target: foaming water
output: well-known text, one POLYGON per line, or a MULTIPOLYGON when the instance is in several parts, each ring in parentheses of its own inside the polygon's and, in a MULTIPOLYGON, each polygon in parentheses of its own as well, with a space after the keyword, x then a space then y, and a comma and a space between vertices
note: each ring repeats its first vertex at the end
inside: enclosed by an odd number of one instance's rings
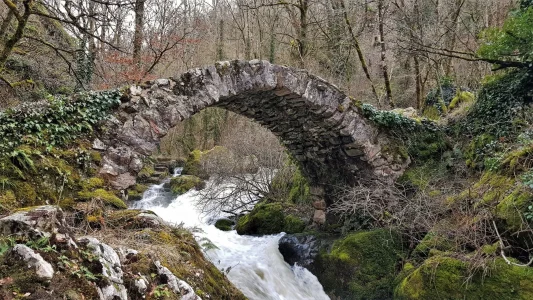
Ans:
POLYGON ((310 299, 323 300, 329 299, 316 277, 304 268, 296 266, 291 268, 284 260, 278 249, 278 241, 284 234, 262 236, 258 237, 237 235, 236 231, 224 232, 207 223, 214 216, 204 216, 194 207, 198 196, 193 190, 176 198, 164 189, 165 183, 159 185, 155 185, 146 191, 142 200, 135 202, 131 207, 151 210, 168 222, 176 224, 182 224, 187 227, 196 228, 195 237, 200 245, 207 243, 213 244, 217 247, 205 251, 206 257, 228 276, 229 280, 245 294, 250 300, 306 300, 310 299))

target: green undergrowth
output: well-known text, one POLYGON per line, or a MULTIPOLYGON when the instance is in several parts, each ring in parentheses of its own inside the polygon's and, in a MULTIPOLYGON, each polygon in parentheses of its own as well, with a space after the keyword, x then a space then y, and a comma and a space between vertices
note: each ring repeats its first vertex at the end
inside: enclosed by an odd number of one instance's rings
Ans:
POLYGON ((478 98, 469 111, 468 115, 464 119, 453 126, 452 129, 457 136, 466 135, 470 137, 475 137, 483 135, 487 135, 491 136, 495 139, 503 138, 512 141, 523 130, 525 125, 531 121, 528 112, 528 105, 531 101, 531 96, 533 75, 526 70, 517 70, 500 73, 488 78, 479 93, 478 98))

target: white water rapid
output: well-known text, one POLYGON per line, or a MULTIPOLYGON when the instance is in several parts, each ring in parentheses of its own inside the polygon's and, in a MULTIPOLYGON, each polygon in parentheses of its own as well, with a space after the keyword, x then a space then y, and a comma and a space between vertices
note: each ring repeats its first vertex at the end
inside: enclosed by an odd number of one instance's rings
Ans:
MULTIPOLYGON (((193 190, 183 195, 176 197, 164 190, 164 184, 152 185, 145 193, 142 200, 135 202, 131 207, 146 209, 153 211, 167 222, 178 224, 182 223, 187 227, 200 229, 195 232, 195 237, 201 246, 208 240, 218 248, 205 250, 206 257, 221 270, 227 273, 229 280, 251 300, 329 300, 322 287, 314 275, 304 268, 296 266, 291 268, 284 260, 278 249, 278 240, 284 235, 282 234, 258 237, 238 235, 235 230, 226 232, 219 230, 214 225, 210 225, 206 222, 216 216, 202 216, 195 207, 197 196, 193 190)), ((179 168, 175 175, 179 177, 179 168)))

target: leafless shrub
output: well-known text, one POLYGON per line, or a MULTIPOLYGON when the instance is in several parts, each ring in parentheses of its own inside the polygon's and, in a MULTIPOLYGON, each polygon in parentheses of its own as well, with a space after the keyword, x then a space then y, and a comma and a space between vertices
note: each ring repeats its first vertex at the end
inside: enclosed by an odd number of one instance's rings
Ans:
POLYGON ((420 233, 425 232, 435 224, 436 224, 445 210, 442 199, 433 199, 430 202, 426 194, 418 194, 413 197, 408 195, 405 188, 401 186, 391 186, 390 184, 379 181, 368 181, 364 182, 360 181, 356 186, 342 189, 338 196, 338 200, 329 208, 329 212, 344 217, 348 217, 351 215, 357 215, 371 220, 373 225, 377 227, 393 227, 409 233, 414 236, 419 236, 420 233))

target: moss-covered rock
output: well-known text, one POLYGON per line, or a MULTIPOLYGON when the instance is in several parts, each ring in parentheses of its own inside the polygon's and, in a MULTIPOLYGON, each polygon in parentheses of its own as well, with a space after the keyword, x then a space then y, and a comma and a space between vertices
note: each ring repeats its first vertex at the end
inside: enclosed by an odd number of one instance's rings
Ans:
POLYGON ((128 193, 127 191, 128 196, 128 200, 135 201, 141 200, 145 191, 149 188, 148 187, 147 185, 139 184, 135 184, 132 188, 128 189, 128 193))
POLYGON ((155 172, 153 165, 149 164, 145 164, 142 169, 138 172, 137 177, 142 181, 146 180, 152 176, 155 172))
POLYGON ((317 258, 315 264, 315 274, 323 286, 326 293, 339 299, 390 299, 393 293, 395 276, 398 264, 405 254, 400 236, 387 230, 380 229, 376 230, 353 233, 335 242, 330 253, 321 253, 317 258))
POLYGON ((501 258, 496 259, 488 272, 480 272, 470 273, 467 263, 455 258, 443 256, 435 256, 427 259, 420 267, 415 269, 401 281, 395 290, 394 299, 402 300, 407 299, 427 300, 440 299, 482 299, 486 300, 497 299, 533 299, 533 269, 509 265, 501 258))
POLYGON ((192 175, 180 175, 182 176, 173 177, 170 182, 171 191, 177 195, 181 195, 194 188, 197 190, 200 190, 205 187, 205 182, 200 178, 196 176, 192 175))
POLYGON ((266 234, 274 234, 282 232, 291 233, 298 233, 303 231, 305 227, 305 222, 298 217, 290 214, 286 215, 285 210, 286 208, 280 203, 261 203, 256 205, 250 213, 243 216, 239 219, 235 228, 238 234, 257 234, 261 235, 266 234))
POLYGON ((91 190, 101 188, 103 188, 105 183, 103 179, 101 178, 96 177, 92 177, 88 179, 81 182, 80 185, 83 190, 91 190))
POLYGON ((444 236, 437 234, 433 232, 428 232, 416 247, 413 252, 413 256, 419 256, 424 257, 429 256, 430 250, 434 249, 440 251, 449 251, 454 249, 454 246, 451 241, 444 236))
POLYGON ((216 221, 217 222, 213 225, 217 228, 223 231, 230 231, 235 224, 235 222, 229 219, 220 219, 216 221))
POLYGON ((302 219, 296 216, 292 215, 287 215, 284 220, 284 223, 283 232, 291 234, 296 233, 300 233, 304 231, 306 224, 302 219))
POLYGON ((128 206, 124 202, 113 193, 103 189, 98 189, 94 191, 82 191, 78 193, 78 199, 83 201, 98 200, 102 201, 104 204, 113 206, 113 207, 125 209, 128 206))
POLYGON ((205 179, 209 176, 202 170, 201 165, 201 160, 203 153, 199 150, 195 150, 191 152, 190 152, 189 156, 188 156, 182 171, 183 176, 184 175, 193 175, 205 179))

